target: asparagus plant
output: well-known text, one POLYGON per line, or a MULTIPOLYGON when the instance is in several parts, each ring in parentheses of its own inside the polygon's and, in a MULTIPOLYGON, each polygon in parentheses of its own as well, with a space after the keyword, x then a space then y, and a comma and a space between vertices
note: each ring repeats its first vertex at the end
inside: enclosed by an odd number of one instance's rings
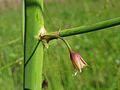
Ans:
POLYGON ((44 27, 43 10, 43 0, 25 0, 25 24, 24 41, 24 76, 25 88, 29 90, 41 90, 41 85, 44 84, 44 85, 47 84, 45 80, 44 83, 42 83, 42 74, 43 58, 43 54, 44 54, 43 50, 43 46, 49 47, 48 46, 48 44, 51 40, 59 38, 63 40, 66 44, 67 45, 70 52, 70 54, 71 60, 74 66, 77 70, 81 71, 82 67, 87 65, 87 64, 79 54, 71 50, 69 46, 66 42, 62 37, 64 37, 74 35, 81 34, 85 33, 99 30, 103 30, 106 28, 112 27, 115 26, 120 25, 120 17, 113 19, 105 21, 91 25, 79 27, 69 29, 65 29, 58 32, 49 32, 51 33, 46 32, 45 28, 44 27), (37 36, 37 40, 36 38, 37 36))

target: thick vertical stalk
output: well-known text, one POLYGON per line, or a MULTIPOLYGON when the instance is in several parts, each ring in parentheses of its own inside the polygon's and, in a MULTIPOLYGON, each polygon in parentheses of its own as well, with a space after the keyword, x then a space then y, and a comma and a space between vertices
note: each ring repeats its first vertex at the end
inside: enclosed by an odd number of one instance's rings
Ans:
MULTIPOLYGON (((42 12, 43 10, 43 0, 25 0, 25 28, 24 39, 25 37, 24 42, 24 58, 25 62, 26 62, 28 58, 29 58, 35 47, 38 41, 34 38, 38 33, 41 28, 44 28, 44 24, 42 12)), ((25 69, 24 73, 25 75, 25 88, 32 90, 41 90, 42 73, 42 69, 43 55, 43 47, 41 43, 40 44, 32 57, 29 63, 24 67, 25 69)))

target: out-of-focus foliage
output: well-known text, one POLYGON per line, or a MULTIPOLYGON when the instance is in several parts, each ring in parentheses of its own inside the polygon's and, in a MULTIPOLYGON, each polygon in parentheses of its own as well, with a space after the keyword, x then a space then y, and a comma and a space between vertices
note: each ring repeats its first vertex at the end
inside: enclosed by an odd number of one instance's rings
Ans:
POLYGON ((0 0, 0 90, 22 90, 23 82, 23 65, 18 63, 12 65, 12 66, 5 68, 1 70, 1 68, 5 66, 18 60, 22 60, 23 56, 23 52, 22 35, 22 12, 20 0, 0 0), (17 2, 18 1, 20 2, 17 2))
POLYGON ((15 10, 16 9, 17 10, 21 5, 22 0, 0 0, 0 11, 3 10, 10 9, 14 9, 15 10))

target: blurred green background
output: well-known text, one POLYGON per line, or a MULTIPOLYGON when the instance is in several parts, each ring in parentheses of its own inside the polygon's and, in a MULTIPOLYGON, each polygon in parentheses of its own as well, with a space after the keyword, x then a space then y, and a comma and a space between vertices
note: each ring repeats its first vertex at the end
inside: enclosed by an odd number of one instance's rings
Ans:
MULTIPOLYGON (((89 67, 84 68, 82 73, 78 73, 77 77, 73 77, 74 69, 70 60, 68 51, 64 43, 60 40, 54 40, 49 43, 49 49, 44 49, 44 60, 43 73, 45 74, 48 81, 48 88, 45 90, 120 90, 120 33, 120 26, 115 27, 111 28, 101 31, 93 32, 85 34, 67 37, 65 38, 69 43, 74 50, 80 53, 84 60, 88 63, 89 67)), ((48 32, 54 31, 58 31, 61 29, 91 24, 105 20, 106 20, 120 16, 120 11, 119 13, 120 5, 120 0, 45 0, 44 8, 44 12, 45 26, 48 32)), ((23 54, 22 31, 22 0, 0 0, 0 68, 9 64, 16 61, 16 60, 23 59, 23 54)), ((0 90, 22 90, 23 80, 23 75, 22 70, 23 64, 16 63, 4 69, 0 70, 0 90)))
POLYGON ((21 1, 19 0, 0 0, 0 90, 22 90, 23 80, 23 72, 22 74, 23 68, 22 69, 23 65, 24 64, 16 63, 15 62, 22 60, 23 60, 23 52, 22 35, 22 8, 21 1), (6 66, 12 63, 14 63, 10 66, 3 69, 1 68, 6 66))

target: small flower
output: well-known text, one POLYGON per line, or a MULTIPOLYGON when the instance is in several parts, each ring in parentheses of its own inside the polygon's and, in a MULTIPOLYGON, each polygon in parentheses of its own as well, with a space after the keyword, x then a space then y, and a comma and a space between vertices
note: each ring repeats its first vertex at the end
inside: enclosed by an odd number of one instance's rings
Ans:
POLYGON ((80 73, 82 70, 81 69, 85 66, 87 66, 87 64, 80 55, 80 54, 73 51, 70 51, 70 57, 73 65, 77 71, 76 73, 75 71, 75 75, 77 75, 78 70, 80 73))

